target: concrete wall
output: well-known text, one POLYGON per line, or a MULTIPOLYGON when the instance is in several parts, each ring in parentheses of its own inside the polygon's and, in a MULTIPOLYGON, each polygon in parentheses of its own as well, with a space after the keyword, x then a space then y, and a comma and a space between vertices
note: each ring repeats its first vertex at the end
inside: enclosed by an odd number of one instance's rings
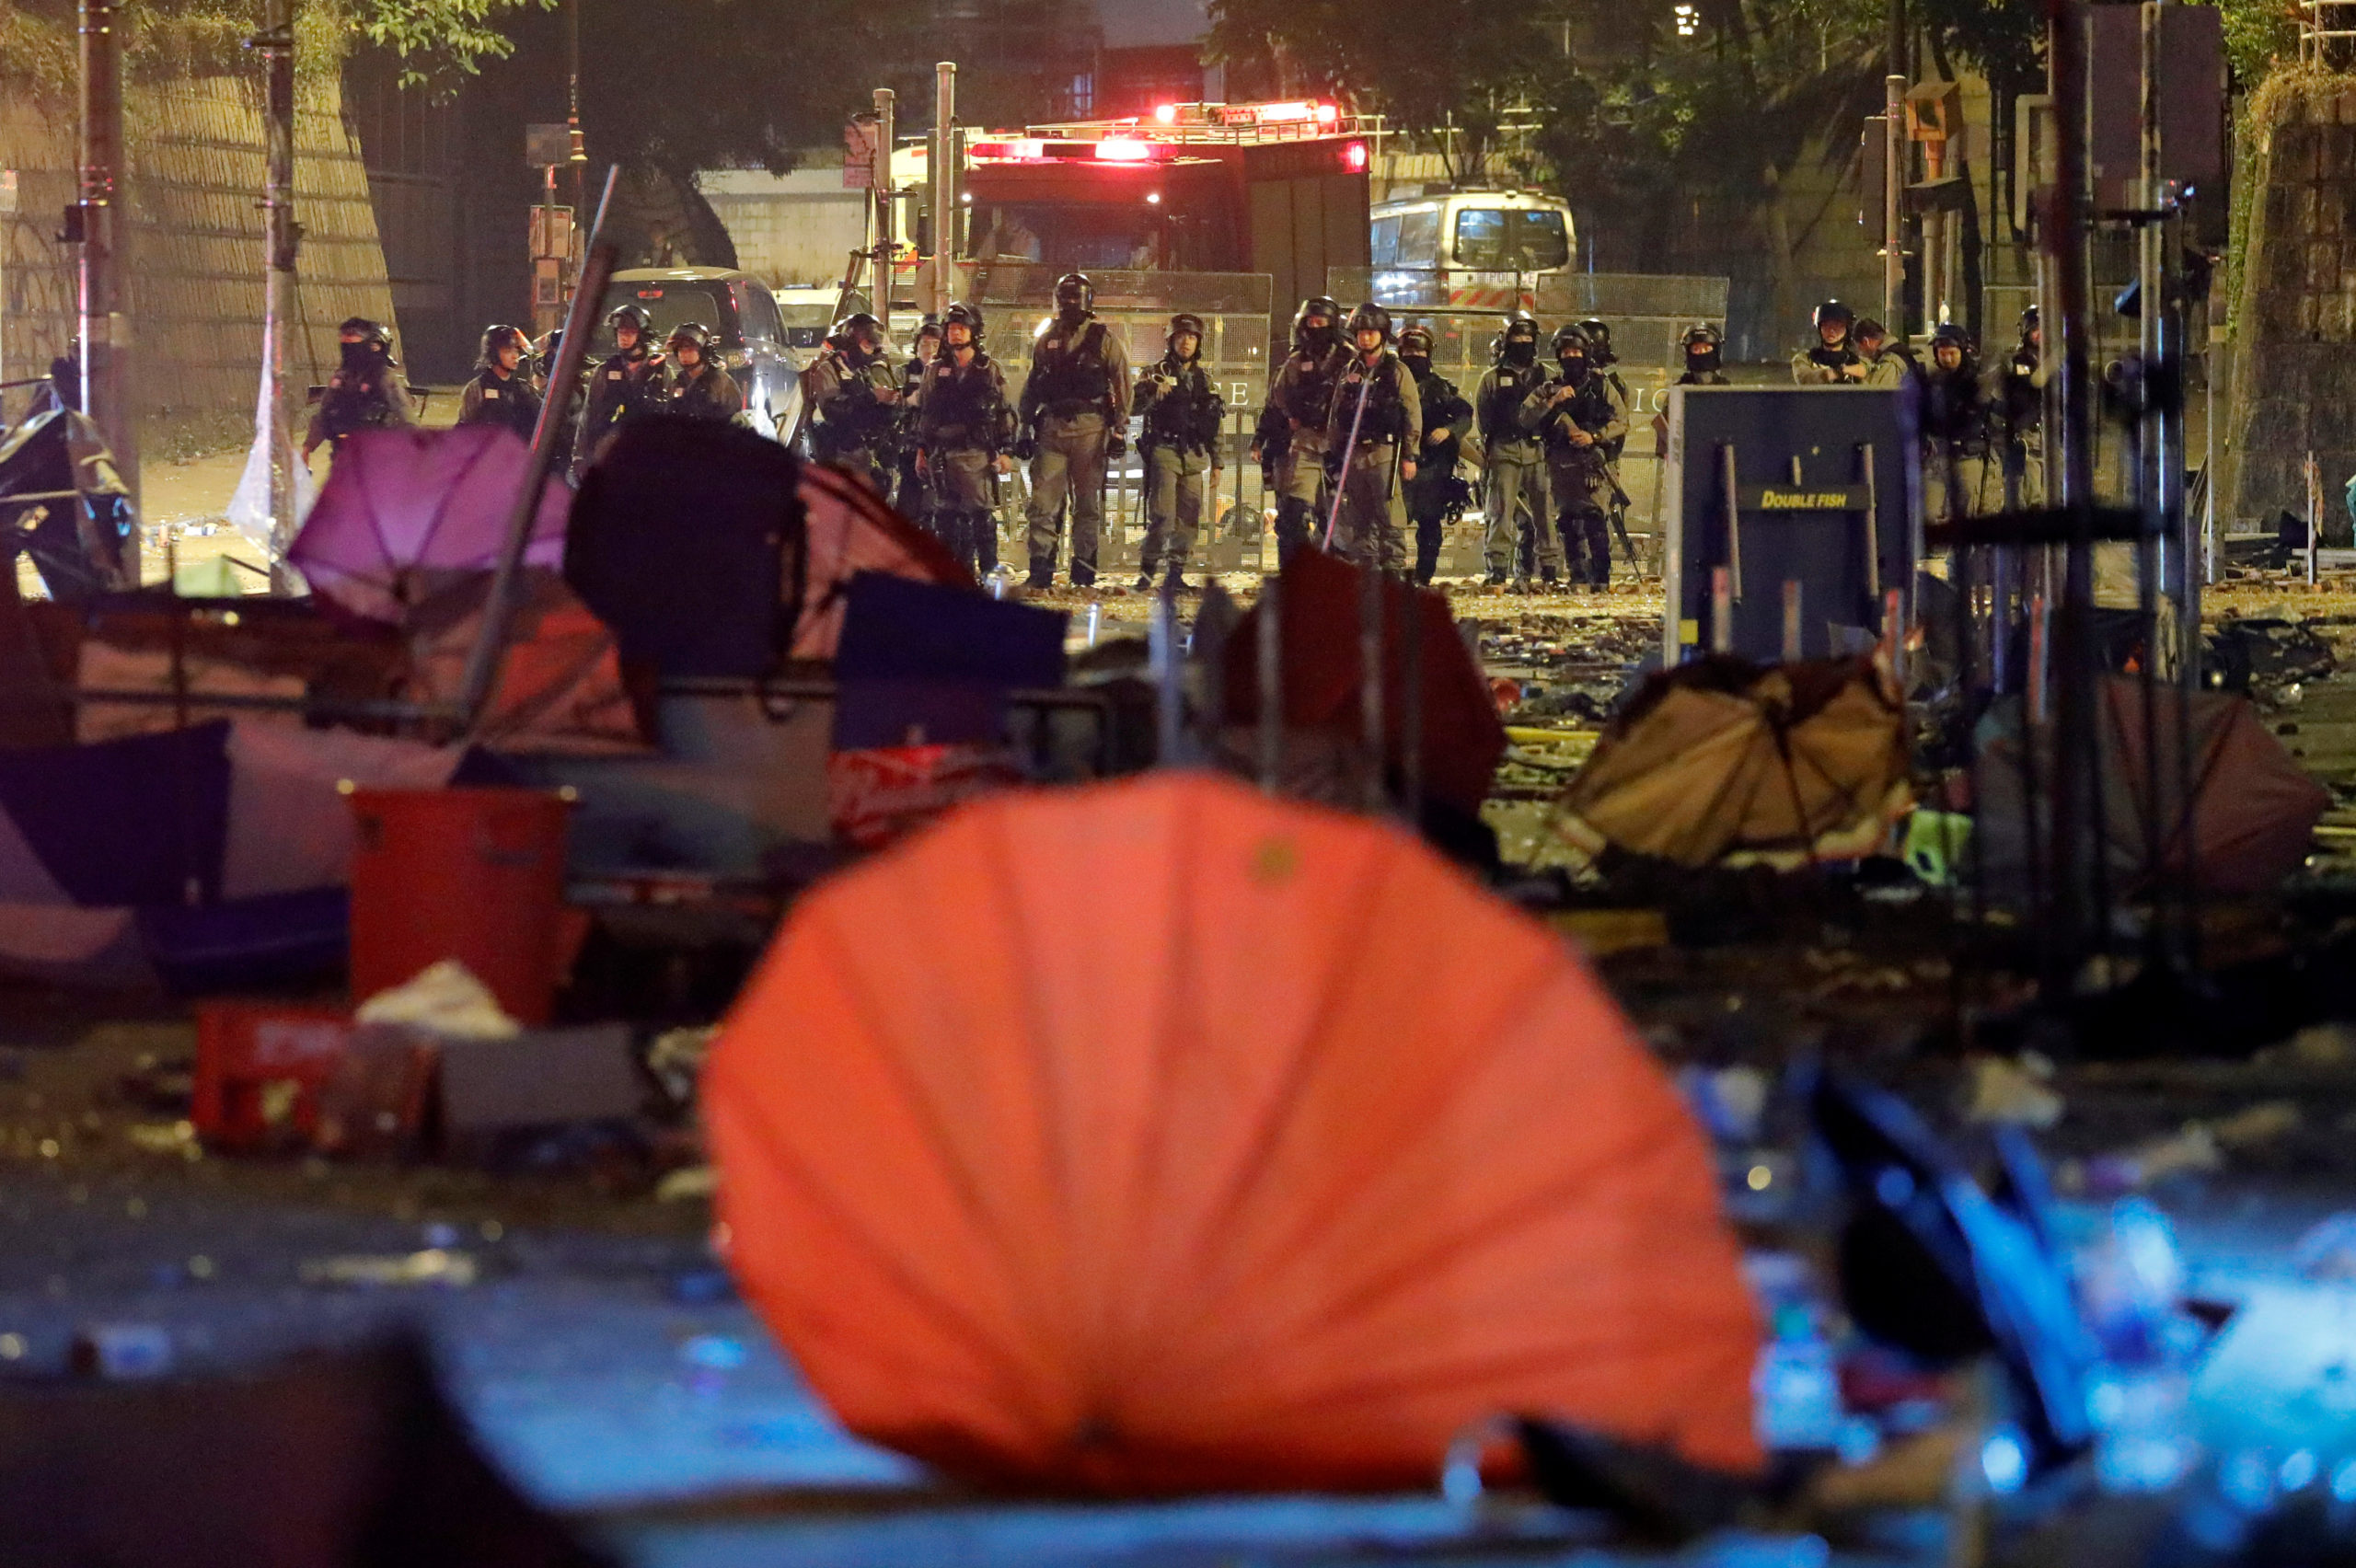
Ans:
MULTIPOLYGON (((264 167, 259 81, 241 75, 134 84, 127 100, 130 295, 139 408, 151 455, 229 444, 251 431, 261 337, 263 250, 258 199, 264 167)), ((74 117, 69 108, 15 94, 0 104, 0 167, 16 171, 16 209, 0 216, 0 380, 39 374, 74 344, 73 250, 54 238, 75 190, 74 117)), ((303 327, 294 373, 319 381, 336 360, 335 325, 355 313, 392 321, 393 310, 368 185, 332 82, 307 85, 297 98, 296 219, 304 227, 298 301, 303 327)), ((7 401, 11 412, 22 409, 21 392, 7 401)))
POLYGON ((735 247, 738 264, 776 286, 814 286, 839 282, 849 252, 866 244, 867 192, 845 188, 838 156, 830 167, 808 167, 778 177, 760 170, 707 170, 698 174, 698 189, 725 227, 735 247))
POLYGON ((2234 480, 2223 495, 2232 518, 2260 522, 2283 510, 2305 516, 2304 459, 2313 451, 2320 467, 2325 494, 2325 537, 2344 536, 2349 525, 2339 494, 2356 467, 2356 76, 2339 76, 2270 95, 2260 104, 2250 169, 2255 182, 2233 347, 2235 391, 2225 429, 2232 443, 2234 480))

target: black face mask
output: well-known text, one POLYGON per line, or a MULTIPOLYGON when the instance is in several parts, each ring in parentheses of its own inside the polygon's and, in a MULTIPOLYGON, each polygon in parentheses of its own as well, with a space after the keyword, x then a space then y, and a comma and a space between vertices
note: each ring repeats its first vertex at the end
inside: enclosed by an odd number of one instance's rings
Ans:
POLYGON ((1419 378, 1428 374, 1431 369, 1431 361, 1427 355, 1419 354, 1408 355, 1403 353, 1401 357, 1403 363, 1419 378))
POLYGON ((1584 381, 1588 374, 1589 361, 1583 357, 1566 357, 1558 359, 1562 378, 1566 384, 1576 385, 1584 381))
POLYGON ((1686 366, 1689 371, 1698 373, 1715 371, 1719 364, 1719 352, 1714 349, 1688 351, 1686 357, 1686 366))
POLYGON ((359 373, 371 369, 377 362, 377 352, 373 344, 361 342, 341 344, 341 365, 346 371, 359 373))
POLYGON ((1534 364, 1536 345, 1534 340, 1507 340, 1504 346, 1504 357, 1507 363, 1521 366, 1534 364))

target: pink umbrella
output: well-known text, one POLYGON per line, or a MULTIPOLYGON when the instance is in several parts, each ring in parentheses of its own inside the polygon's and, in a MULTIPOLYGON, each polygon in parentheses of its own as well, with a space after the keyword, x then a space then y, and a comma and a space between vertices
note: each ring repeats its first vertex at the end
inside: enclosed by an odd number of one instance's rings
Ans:
MULTIPOLYGON (((357 432, 341 445, 317 504, 289 548, 287 559, 317 593, 361 617, 398 623, 425 594, 424 576, 495 569, 509 512, 526 474, 527 446, 504 427, 475 425, 445 431, 373 430, 357 432)), ((526 565, 560 567, 572 490, 553 478, 544 490, 525 559, 526 565)))

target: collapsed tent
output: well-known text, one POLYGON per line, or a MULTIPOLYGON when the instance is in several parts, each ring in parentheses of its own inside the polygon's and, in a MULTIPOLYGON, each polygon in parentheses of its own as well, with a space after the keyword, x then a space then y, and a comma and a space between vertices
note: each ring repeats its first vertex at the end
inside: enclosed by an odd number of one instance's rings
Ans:
POLYGON ((975 586, 972 577, 940 542, 895 513, 872 490, 829 465, 803 464, 796 491, 805 517, 807 562, 792 640, 792 653, 796 658, 832 659, 840 640, 848 590, 854 578, 865 571, 950 586, 975 586))
MULTIPOLYGON (((519 573, 494 683, 469 733, 474 743, 503 753, 583 755, 629 755, 648 750, 638 709, 626 687, 613 635, 554 571, 533 568, 519 573)), ((419 702, 455 705, 464 697, 466 669, 481 633, 492 574, 477 573, 440 585, 410 613, 407 694, 419 702)))
MULTIPOLYGON (((1477 813, 1506 746, 1506 736, 1484 677, 1457 629, 1444 595, 1388 582, 1384 586, 1383 710, 1386 765, 1395 773, 1403 767, 1406 732, 1405 628, 1413 617, 1419 659, 1419 763, 1425 792, 1469 817, 1477 813)), ((1313 736, 1354 744, 1362 734, 1361 575, 1357 568, 1316 549, 1303 549, 1286 567, 1278 597, 1285 725, 1291 731, 1292 792, 1327 800, 1350 799, 1350 786, 1336 775, 1316 779, 1304 775, 1320 765, 1313 736)), ((1257 604, 1225 638, 1223 677, 1224 717, 1234 724, 1254 724, 1259 719, 1258 650, 1263 610, 1257 604)))
POLYGON ((1868 658, 1758 665, 1728 656, 1709 656, 1657 674, 1608 728, 1557 803, 1556 827, 1567 840, 1593 854, 1610 847, 1692 867, 1703 867, 1739 851, 1824 856, 1856 855, 1873 848, 1910 797, 1902 707, 1868 658))
POLYGON ((93 421, 75 409, 52 409, 29 417, 0 439, 0 566, 13 573, 17 552, 29 555, 52 598, 86 598, 117 585, 127 577, 125 553, 133 518, 128 490, 117 472, 104 434, 93 421))
POLYGON ((353 829, 342 786, 430 789, 448 783, 461 754, 406 741, 262 723, 219 722, 74 747, 0 751, 0 970, 103 985, 165 977, 193 986, 306 969, 340 957, 353 829))
MULTIPOLYGON (((2181 879, 2189 866, 2193 886, 2202 893, 2233 895, 2262 893, 2276 886, 2304 864, 2315 825, 2332 800, 2266 729, 2246 698, 2223 692, 2201 692, 2189 704, 2173 684, 2154 683, 2150 728, 2156 748, 2147 744, 2143 682, 2136 676, 2105 676, 2097 690, 2098 808, 2108 873, 2119 890, 2144 891, 2154 864, 2165 878, 2181 879), (2191 810, 2183 810, 2183 781, 2191 784, 2191 810), (2179 725, 2188 731, 2189 752, 2178 748, 2179 725)), ((2011 897, 2027 894, 2032 880, 2031 832, 2039 846, 2050 840, 2054 774, 2050 727, 2039 732, 2025 757, 2018 698, 2005 700, 1983 721, 1974 775, 1974 846, 1983 887, 1992 896, 2011 897)))
POLYGON ((1114 784, 991 797, 821 887, 798 906, 724 1025, 703 1084, 734 1270, 761 1314, 850 1429, 961 1475, 1023 1488, 1103 1493, 1426 1487, 1466 1424, 1502 1412, 1539 1415, 1731 1470, 1757 1465, 1750 1395, 1759 1334, 1700 1127, 1596 979, 1565 944, 1385 824, 1272 798, 1212 776, 1161 773, 1114 784))
MULTIPOLYGON (((443 430, 372 429, 352 434, 340 447, 329 479, 286 556, 316 592, 350 613, 398 623, 443 575, 488 571, 499 564, 511 511, 528 474, 529 448, 511 432, 500 426, 479 424, 443 430)), ((542 493, 525 551, 525 563, 553 569, 560 562, 571 491, 560 481, 550 479, 542 493)))

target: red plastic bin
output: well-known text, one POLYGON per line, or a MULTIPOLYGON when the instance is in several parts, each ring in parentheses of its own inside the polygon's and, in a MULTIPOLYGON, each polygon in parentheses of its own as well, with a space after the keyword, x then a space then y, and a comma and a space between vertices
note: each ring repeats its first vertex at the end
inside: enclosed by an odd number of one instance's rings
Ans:
POLYGON ((347 1048, 354 1027, 347 1014, 332 1009, 257 1000, 213 999, 197 1005, 198 1044, 191 1121, 207 1142, 224 1149, 251 1150, 277 1141, 307 1142, 317 1128, 317 1092, 334 1073, 347 1048))
POLYGON ((549 1022, 558 977, 570 951, 563 908, 568 801, 557 793, 514 789, 465 788, 431 790, 355 790, 351 798, 356 826, 351 899, 351 987, 355 1002, 407 981, 445 958, 459 961, 491 990, 505 1011, 527 1026, 549 1022))

